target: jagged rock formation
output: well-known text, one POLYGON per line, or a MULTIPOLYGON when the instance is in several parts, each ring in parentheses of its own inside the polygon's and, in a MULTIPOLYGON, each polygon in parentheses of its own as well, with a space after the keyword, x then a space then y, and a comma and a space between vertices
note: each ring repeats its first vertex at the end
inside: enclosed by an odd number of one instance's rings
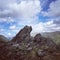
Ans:
POLYGON ((32 27, 30 26, 25 26, 22 30, 21 28, 21 32, 20 30, 19 32, 12 40, 13 42, 17 42, 18 43, 24 40, 28 40, 27 41, 31 40, 30 33, 32 31, 32 27))
POLYGON ((34 41, 37 45, 38 43, 41 48, 43 45, 43 49, 45 45, 45 49, 49 49, 50 51, 50 49, 54 50, 52 49, 56 50, 56 46, 57 47, 55 43, 49 38, 47 38, 40 35, 42 34, 38 34, 34 37, 34 41))
POLYGON ((44 38, 46 37, 41 36, 41 34, 37 34, 33 39, 30 35, 31 30, 32 32, 32 27, 30 26, 26 26, 22 29, 21 30, 14 38, 13 38, 11 42, 9 42, 3 47, 2 48, 1 50, 0 48, 0 60, 58 60, 56 59, 60 60, 60 51, 58 51, 58 49, 56 48, 58 48, 56 44, 49 38, 44 38))

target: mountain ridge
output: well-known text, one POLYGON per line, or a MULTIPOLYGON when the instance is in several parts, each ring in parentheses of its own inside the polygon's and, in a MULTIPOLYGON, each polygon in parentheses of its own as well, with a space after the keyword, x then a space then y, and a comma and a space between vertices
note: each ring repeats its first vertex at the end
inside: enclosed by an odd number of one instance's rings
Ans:
POLYGON ((24 28, 19 31, 13 39, 0 48, 0 59, 3 60, 58 60, 56 59, 60 60, 60 51, 58 47, 54 42, 54 41, 49 38, 47 38, 43 36, 39 33, 37 34, 36 34, 33 38, 30 34, 32 30, 32 27, 30 26, 25 26, 24 28))

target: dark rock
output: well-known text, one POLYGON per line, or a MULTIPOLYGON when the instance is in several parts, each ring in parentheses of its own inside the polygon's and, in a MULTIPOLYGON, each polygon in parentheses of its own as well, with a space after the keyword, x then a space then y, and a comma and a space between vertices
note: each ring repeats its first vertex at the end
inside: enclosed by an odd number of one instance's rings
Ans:
POLYGON ((37 42, 41 42, 41 34, 37 34, 34 38, 34 41, 37 42))
POLYGON ((31 51, 32 49, 32 47, 28 47, 27 50, 27 51, 31 51))
POLYGON ((46 55, 46 52, 44 50, 40 49, 37 51, 37 55, 40 57, 42 57, 46 55))
POLYGON ((34 41, 37 45, 38 43, 41 48, 46 50, 46 49, 50 51, 53 50, 51 51, 56 50, 57 47, 55 43, 49 38, 47 38, 40 35, 42 34, 37 34, 34 38, 33 42, 34 41))
POLYGON ((29 41, 31 39, 30 32, 32 31, 32 27, 30 26, 26 26, 22 29, 21 30, 12 40, 14 42, 18 42, 18 43, 25 40, 29 41))

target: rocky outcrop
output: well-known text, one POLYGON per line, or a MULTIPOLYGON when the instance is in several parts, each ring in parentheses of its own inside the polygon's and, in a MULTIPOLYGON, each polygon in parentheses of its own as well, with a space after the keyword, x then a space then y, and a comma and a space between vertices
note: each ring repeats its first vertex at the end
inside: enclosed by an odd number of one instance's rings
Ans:
POLYGON ((32 27, 30 26, 25 26, 22 30, 21 28, 21 32, 20 30, 17 35, 11 40, 13 41, 8 42, 4 47, 3 46, 1 50, 0 48, 0 60, 58 60, 56 59, 60 60, 60 51, 57 50, 57 46, 50 38, 46 38, 41 35, 42 34, 38 34, 34 37, 35 38, 31 37, 30 32, 32 31, 32 27))
POLYGON ((48 49, 51 50, 49 49, 56 50, 57 47, 55 43, 49 38, 47 38, 40 35, 42 34, 37 34, 34 38, 33 42, 34 41, 36 44, 40 44, 38 45, 44 49, 45 48, 46 49, 48 49))
POLYGON ((20 30, 19 33, 11 40, 14 42, 20 43, 22 41, 26 41, 24 40, 29 41, 31 39, 30 32, 32 31, 32 27, 30 26, 25 26, 22 30, 21 28, 21 32, 20 30))

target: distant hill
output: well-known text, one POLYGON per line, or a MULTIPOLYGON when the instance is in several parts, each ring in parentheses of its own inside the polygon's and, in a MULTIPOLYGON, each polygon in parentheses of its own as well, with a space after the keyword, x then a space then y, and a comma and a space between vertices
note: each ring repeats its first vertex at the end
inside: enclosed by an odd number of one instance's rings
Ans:
POLYGON ((0 49, 1 51, 2 47, 4 47, 8 42, 9 41, 5 36, 1 35, 0 36, 0 49))
POLYGON ((57 32, 46 32, 42 34, 43 36, 47 37, 52 38, 55 43, 56 41, 56 44, 60 44, 60 31, 55 31, 57 32))
POLYGON ((5 36, 1 35, 0 36, 0 42, 8 42, 8 40, 5 36))

